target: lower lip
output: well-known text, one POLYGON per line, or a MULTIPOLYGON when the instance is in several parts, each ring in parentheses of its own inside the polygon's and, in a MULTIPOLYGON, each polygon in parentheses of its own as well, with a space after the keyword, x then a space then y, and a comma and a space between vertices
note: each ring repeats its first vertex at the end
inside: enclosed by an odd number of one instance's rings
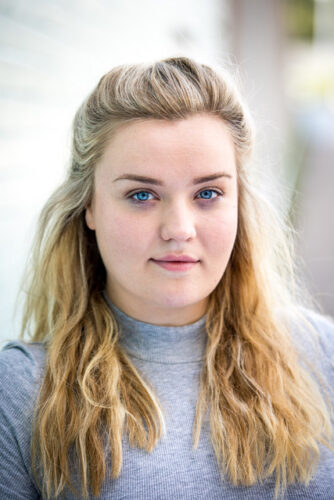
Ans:
POLYGON ((157 261, 152 259, 156 264, 170 271, 186 271, 191 269, 199 262, 185 262, 157 261))

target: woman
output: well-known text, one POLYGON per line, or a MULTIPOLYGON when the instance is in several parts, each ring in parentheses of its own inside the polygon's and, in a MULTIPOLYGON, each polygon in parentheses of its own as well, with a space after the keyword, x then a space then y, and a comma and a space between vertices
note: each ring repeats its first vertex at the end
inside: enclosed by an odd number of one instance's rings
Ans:
POLYGON ((0 498, 83 498, 186 499, 245 498, 330 499, 334 488, 334 457, 332 443, 331 401, 333 382, 333 324, 322 316, 299 307, 293 279, 291 252, 285 229, 251 179, 249 160, 253 142, 252 126, 241 99, 229 76, 187 58, 172 58, 151 65, 119 66, 104 76, 77 113, 74 121, 72 159, 67 179, 48 201, 41 215, 28 282, 22 330, 31 334, 32 343, 12 342, 1 354, 1 457, 0 498))

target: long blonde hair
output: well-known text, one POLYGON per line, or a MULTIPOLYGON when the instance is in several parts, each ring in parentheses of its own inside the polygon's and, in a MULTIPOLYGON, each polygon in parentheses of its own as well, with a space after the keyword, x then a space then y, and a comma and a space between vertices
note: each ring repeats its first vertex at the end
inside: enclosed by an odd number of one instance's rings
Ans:
POLYGON ((84 214, 93 192, 94 168, 114 130, 122 124, 138 119, 180 120, 197 113, 212 113, 224 120, 232 134, 236 151, 239 189, 239 217, 236 241, 228 266, 219 284, 210 296, 206 319, 207 344, 193 429, 194 447, 198 444, 204 414, 209 410, 212 441, 220 468, 234 484, 251 485, 272 474, 276 474, 276 492, 283 491, 291 481, 308 482, 319 455, 319 443, 329 444, 331 433, 330 415, 316 383, 300 365, 290 339, 288 322, 284 320, 286 310, 293 316, 298 299, 295 293, 291 242, 285 227, 262 195, 251 184, 249 160, 253 144, 253 128, 244 104, 229 75, 184 57, 166 59, 150 65, 118 66, 102 77, 97 86, 79 109, 74 119, 71 163, 66 180, 53 194, 42 211, 33 251, 24 310, 22 333, 29 331, 33 341, 44 341, 46 348, 46 367, 36 407, 32 440, 32 457, 35 470, 42 471, 42 486, 47 497, 57 497, 65 487, 73 488, 69 456, 74 456, 80 475, 80 496, 97 495, 107 474, 105 442, 111 455, 111 478, 119 477, 122 467, 122 434, 127 433, 131 444, 151 452, 162 435, 163 411, 154 392, 118 344, 118 325, 103 297, 105 270, 98 251, 94 233, 86 227, 84 214))

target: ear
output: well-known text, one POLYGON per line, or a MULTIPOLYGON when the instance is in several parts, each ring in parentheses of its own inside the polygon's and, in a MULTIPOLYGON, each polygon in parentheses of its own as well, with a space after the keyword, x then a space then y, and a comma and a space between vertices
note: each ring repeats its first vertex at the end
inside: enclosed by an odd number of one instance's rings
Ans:
POLYGON ((94 216, 91 203, 85 207, 85 220, 87 225, 89 229, 94 230, 95 230, 95 223, 94 216))

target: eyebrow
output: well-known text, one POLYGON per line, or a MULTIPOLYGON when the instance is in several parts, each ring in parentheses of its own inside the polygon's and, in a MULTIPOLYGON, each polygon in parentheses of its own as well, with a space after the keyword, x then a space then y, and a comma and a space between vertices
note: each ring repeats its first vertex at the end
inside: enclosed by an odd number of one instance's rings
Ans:
MULTIPOLYGON (((150 184, 155 185, 163 186, 164 184, 161 180, 155 179, 151 177, 144 176, 131 174, 124 174, 117 178, 113 182, 120 180, 130 180, 142 182, 150 184)), ((231 175, 224 172, 218 172, 208 176, 197 177, 193 179, 193 185, 195 185, 207 182, 223 177, 232 178, 231 175)))

